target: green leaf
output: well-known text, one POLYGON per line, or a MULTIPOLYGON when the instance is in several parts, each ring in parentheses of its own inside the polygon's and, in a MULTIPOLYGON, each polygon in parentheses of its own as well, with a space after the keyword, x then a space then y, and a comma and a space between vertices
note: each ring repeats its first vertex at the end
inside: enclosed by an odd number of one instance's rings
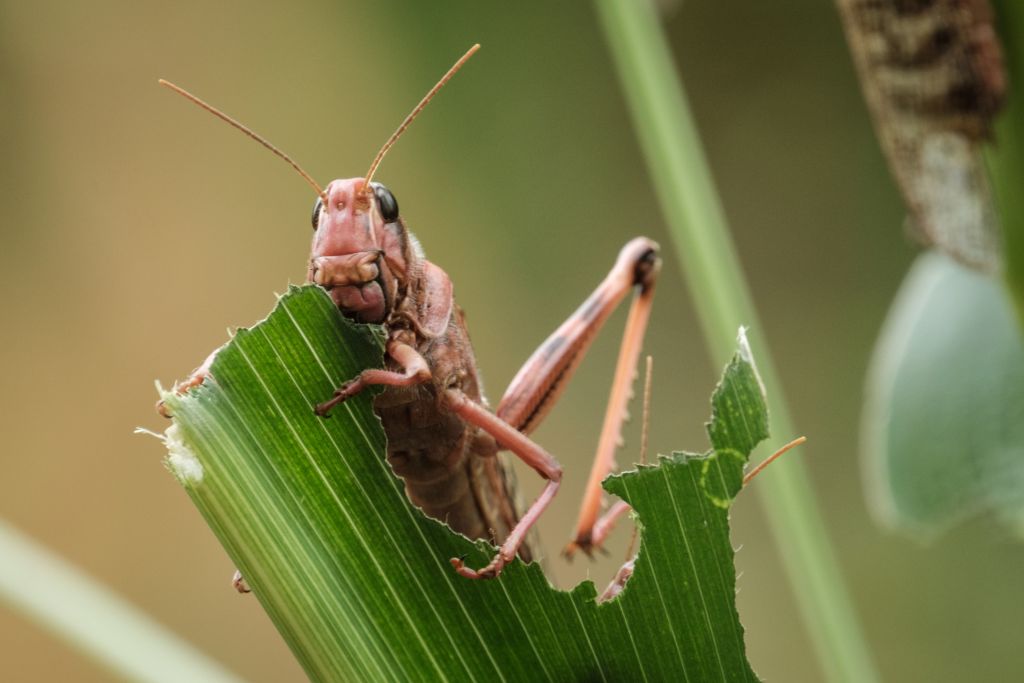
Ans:
POLYGON ((314 416, 312 408, 344 380, 381 361, 381 338, 370 328, 347 322, 319 287, 292 288, 265 322, 239 333, 220 351, 211 369, 216 379, 183 396, 165 395, 176 422, 168 431, 169 464, 312 679, 328 681, 457 680, 557 681, 574 680, 756 681, 745 655, 743 632, 735 607, 735 573, 728 524, 728 505, 742 485, 742 469, 752 448, 768 434, 761 386, 744 343, 714 394, 709 434, 715 450, 702 455, 673 454, 653 466, 611 477, 605 486, 631 503, 642 527, 641 547, 632 578, 618 598, 598 604, 596 587, 587 581, 569 593, 552 588, 537 564, 512 563, 496 581, 470 581, 456 575, 448 560, 467 553, 470 566, 483 566, 496 551, 486 543, 467 540, 413 507, 384 459, 385 438, 367 395, 348 401, 328 420, 314 416))
POLYGON ((920 256, 908 275, 891 310, 876 349, 869 378, 861 440, 870 500, 874 511, 885 523, 924 538, 933 536, 964 519, 988 511, 1020 533, 1024 531, 1024 346, 1007 292, 995 281, 965 269, 936 254, 920 256))

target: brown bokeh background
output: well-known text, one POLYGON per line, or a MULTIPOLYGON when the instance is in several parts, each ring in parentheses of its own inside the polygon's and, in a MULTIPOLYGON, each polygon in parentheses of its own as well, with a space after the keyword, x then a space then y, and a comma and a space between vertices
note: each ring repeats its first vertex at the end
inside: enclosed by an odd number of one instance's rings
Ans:
MULTIPOLYGON (((237 133, 156 86, 158 76, 178 81, 246 122, 298 158, 320 181, 363 174, 374 152, 423 92, 474 41, 485 47, 395 148, 377 177, 392 188, 412 229, 456 284, 491 396, 497 397, 523 360, 600 279, 624 241, 639 232, 668 241, 595 15, 587 3, 519 3, 506 10, 474 3, 156 3, 0 2, 0 133, 3 137, 0 272, 5 291, 0 514, 252 681, 299 680, 302 674, 255 601, 229 590, 230 562, 161 462, 161 444, 131 433, 134 427, 164 428, 153 410, 153 378, 170 384, 226 339, 225 327, 251 324, 270 310, 276 293, 304 277, 312 193, 287 167, 237 133)), ((691 0, 666 9, 666 24, 798 427, 811 441, 798 455, 809 469, 854 602, 882 672, 888 680, 1000 680, 1020 665, 1021 546, 978 522, 926 548, 876 528, 865 508, 855 450, 865 366, 885 311, 913 254, 901 231, 902 210, 873 138, 832 5, 814 0, 732 3, 691 0)), ((733 510, 742 615, 753 667, 768 681, 814 681, 822 677, 755 495, 746 494, 733 510)), ((651 445, 660 451, 705 448, 702 427, 717 369, 710 366, 676 262, 667 260, 647 349, 656 357, 651 445)), ((538 438, 563 461, 569 474, 558 500, 540 526, 550 554, 568 535, 594 447, 622 315, 616 317, 538 438)), ((105 681, 113 675, 13 611, 0 606, 0 679, 8 681, 105 681)), ((629 531, 619 531, 606 562, 551 563, 555 582, 566 587, 590 574, 602 586, 624 554, 629 531)), ((621 460, 634 460, 638 429, 635 419, 621 460)))

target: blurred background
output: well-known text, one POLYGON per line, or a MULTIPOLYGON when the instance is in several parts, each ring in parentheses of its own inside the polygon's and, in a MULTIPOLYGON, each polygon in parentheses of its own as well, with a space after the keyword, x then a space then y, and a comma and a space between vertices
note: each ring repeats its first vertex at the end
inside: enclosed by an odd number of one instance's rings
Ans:
MULTIPOLYGON (((452 275, 491 397, 496 399, 530 352, 601 279, 626 239, 641 233, 668 242, 595 14, 587 3, 519 3, 506 10, 473 3, 156 3, 103 1, 0 3, 0 127, 4 156, 0 186, 0 275, 5 290, 0 514, 241 675, 255 681, 301 680, 303 674, 255 601, 230 590, 232 565, 161 461, 162 444, 131 431, 166 427, 153 410, 155 378, 169 386, 227 339, 226 327, 251 325, 271 309, 275 293, 304 278, 313 193, 287 166, 241 135, 156 85, 157 77, 176 81, 250 125, 299 160, 320 182, 363 174, 377 148, 450 63, 475 41, 484 48, 419 119, 379 171, 431 258, 452 275)), ((814 0, 732 3, 691 0, 665 5, 666 26, 798 428, 811 441, 797 454, 809 467, 849 590, 882 673, 888 680, 1001 680, 1020 667, 1021 547, 1009 536, 976 522, 926 547, 880 531, 866 512, 855 449, 863 380, 872 344, 914 250, 903 236, 903 210, 873 136, 833 5, 814 0)), ((733 509, 742 618, 753 668, 766 680, 816 681, 821 675, 755 494, 743 495, 733 509)), ((708 398, 720 369, 710 366, 676 262, 668 257, 646 349, 656 357, 650 443, 658 452, 704 449, 708 398)), ((536 438, 560 458, 568 473, 560 496, 540 525, 549 556, 568 538, 594 447, 624 315, 618 315, 536 438)), ((113 675, 7 607, 0 605, 0 679, 12 681, 106 681, 113 675)), ((624 557, 629 530, 616 534, 606 561, 549 562, 553 581, 566 588, 589 576, 603 587, 624 557)), ((640 422, 635 418, 619 461, 635 460, 640 422)), ((531 493, 540 482, 519 477, 531 493)))

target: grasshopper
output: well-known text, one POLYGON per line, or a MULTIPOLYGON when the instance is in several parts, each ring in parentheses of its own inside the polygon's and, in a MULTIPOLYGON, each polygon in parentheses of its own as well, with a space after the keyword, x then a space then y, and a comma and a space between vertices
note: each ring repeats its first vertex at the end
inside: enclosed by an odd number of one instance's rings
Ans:
MULTIPOLYGON (((384 387, 373 403, 387 436, 387 461, 404 482, 409 499, 426 513, 470 538, 488 540, 501 546, 491 563, 477 570, 466 566, 462 558, 450 559, 458 574, 473 579, 497 577, 517 555, 528 561, 534 555, 527 541, 528 533, 557 493, 564 472, 555 457, 529 437, 553 406, 603 324, 630 292, 633 296, 595 458, 573 540, 566 553, 599 549, 611 523, 600 523, 601 481, 611 470, 661 265, 656 242, 640 236, 624 245, 609 273, 577 310, 541 344, 516 375, 493 412, 484 397, 462 310, 454 301, 452 281, 440 267, 427 260, 400 213, 394 194, 372 178, 385 154, 435 94, 478 48, 470 49, 425 96, 383 146, 364 176, 331 181, 324 189, 284 153, 236 121, 174 85, 160 81, 247 134, 292 165, 317 192, 312 214, 313 237, 307 280, 323 287, 343 314, 358 322, 383 325, 386 331, 385 368, 363 370, 313 409, 325 418, 333 407, 372 386, 384 387), (501 451, 514 453, 547 481, 538 498, 521 513, 515 502, 514 483, 501 451)), ((177 391, 184 391, 205 381, 212 356, 177 391)))

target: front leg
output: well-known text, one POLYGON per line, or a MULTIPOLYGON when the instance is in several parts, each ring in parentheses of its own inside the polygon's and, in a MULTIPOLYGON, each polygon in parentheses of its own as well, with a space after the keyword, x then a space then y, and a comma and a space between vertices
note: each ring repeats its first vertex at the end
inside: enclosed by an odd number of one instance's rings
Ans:
POLYGON ((346 382, 337 389, 331 399, 316 406, 315 413, 326 418, 332 408, 372 385, 381 385, 401 387, 413 386, 429 381, 432 376, 429 366, 421 354, 408 344, 394 340, 389 340, 385 353, 402 368, 402 373, 380 369, 368 369, 363 371, 353 379, 346 382))
MULTIPOLYGON (((215 360, 216 356, 223 347, 222 346, 210 353, 200 366, 193 370, 188 379, 183 382, 175 382, 172 392, 178 395, 184 395, 191 390, 203 384, 207 379, 211 377, 210 368, 215 360)), ((156 403, 156 409, 159 414, 164 417, 170 419, 172 415, 166 405, 162 398, 156 403)))

